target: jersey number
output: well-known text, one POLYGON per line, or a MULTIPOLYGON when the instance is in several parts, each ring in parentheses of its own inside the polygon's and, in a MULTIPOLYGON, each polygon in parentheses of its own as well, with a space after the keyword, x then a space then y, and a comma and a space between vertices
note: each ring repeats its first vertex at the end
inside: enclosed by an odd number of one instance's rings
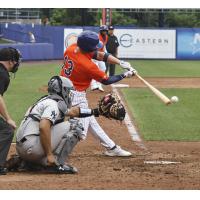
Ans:
POLYGON ((63 68, 64 68, 64 74, 69 77, 70 76, 71 76, 74 66, 73 61, 69 59, 68 60, 68 56, 65 56, 63 68))

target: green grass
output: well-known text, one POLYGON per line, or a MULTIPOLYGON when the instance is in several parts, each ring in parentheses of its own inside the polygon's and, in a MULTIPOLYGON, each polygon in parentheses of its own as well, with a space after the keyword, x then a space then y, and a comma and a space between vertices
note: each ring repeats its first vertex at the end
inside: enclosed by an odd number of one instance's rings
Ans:
POLYGON ((8 90, 5 94, 5 101, 8 108, 8 110, 14 120, 16 120, 18 126, 23 117, 25 113, 25 112, 29 106, 33 103, 40 97, 46 94, 38 89, 41 88, 41 87, 47 85, 48 81, 51 76, 56 75, 59 73, 59 65, 53 64, 46 64, 48 63, 40 64, 35 63, 37 64, 25 63, 27 64, 22 64, 22 65, 17 73, 15 78, 11 78, 11 83, 8 90))
MULTIPOLYGON (((200 61, 184 61, 166 60, 132 60, 130 61, 133 67, 135 67, 135 68, 141 76, 148 77, 200 77, 200 61)), ((121 67, 116 65, 116 74, 118 74, 122 72, 121 67)))
MULTIPOLYGON (((181 101, 177 104, 166 107, 148 89, 124 89, 123 91, 135 118, 141 134, 147 140, 200 140, 199 116, 200 110, 199 102, 200 96, 199 89, 161 89, 169 96, 178 95, 181 101)), ((42 86, 46 86, 48 81, 51 76, 59 74, 60 68, 59 60, 58 62, 51 61, 53 62, 50 64, 45 62, 23 63, 16 75, 15 79, 11 79, 11 83, 9 88, 4 97, 7 106, 12 118, 16 121, 18 126, 24 115, 27 108, 31 105, 40 97, 46 93, 39 90, 42 86)), ((143 76, 147 76, 144 74, 155 76, 156 72, 160 77, 159 73, 169 76, 174 67, 180 70, 173 70, 178 73, 170 76, 176 76, 185 73, 189 63, 193 63, 188 71, 188 77, 193 76, 200 77, 200 65, 198 66, 199 61, 146 61, 137 60, 133 62, 136 63, 137 69, 141 74, 143 76), (160 63, 162 63, 162 66, 166 66, 171 63, 169 68, 163 70, 160 63), (139 65, 141 69, 138 69, 139 65)))
POLYGON ((189 141, 196 141, 200 140, 200 134, 199 117, 200 109, 199 102, 200 96, 199 89, 160 89, 163 93, 170 97, 175 95, 179 97, 179 103, 168 106, 166 106, 154 95, 147 89, 123 89, 123 93, 126 99, 135 119, 136 124, 139 129, 139 132, 145 140, 166 140, 189 141))

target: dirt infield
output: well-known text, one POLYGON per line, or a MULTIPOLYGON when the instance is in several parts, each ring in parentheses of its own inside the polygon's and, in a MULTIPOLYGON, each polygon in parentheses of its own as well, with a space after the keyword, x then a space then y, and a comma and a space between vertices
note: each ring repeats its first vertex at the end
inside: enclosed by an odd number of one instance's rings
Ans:
MULTIPOLYGON (((87 140, 79 143, 76 147, 69 159, 70 163, 78 168, 79 172, 77 175, 53 175, 30 173, 10 173, 6 176, 0 176, 0 189, 200 189, 200 142, 157 142, 153 141, 149 142, 144 142, 149 151, 141 150, 136 143, 132 141, 125 125, 100 117, 98 120, 104 129, 115 142, 122 147, 134 153, 134 156, 127 158, 115 158, 107 157, 102 154, 104 149, 89 133, 87 140), (144 161, 155 161, 168 161, 179 162, 172 164, 145 164, 144 161)), ((157 87, 184 87, 195 87, 200 87, 200 79, 148 79, 148 81, 157 87)), ((102 93, 96 92, 88 92, 88 96, 91 106, 95 106, 97 99, 111 90, 111 87, 106 87, 106 92, 102 93)), ((131 79, 120 82, 136 87, 144 87, 139 81, 131 79)), ((10 153, 11 154, 15 151, 14 149, 15 145, 12 145, 10 153)))

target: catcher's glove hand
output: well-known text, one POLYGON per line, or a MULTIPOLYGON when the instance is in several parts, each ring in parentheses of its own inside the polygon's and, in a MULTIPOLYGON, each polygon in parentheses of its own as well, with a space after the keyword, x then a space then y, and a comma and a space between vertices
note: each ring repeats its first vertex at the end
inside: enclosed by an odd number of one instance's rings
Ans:
POLYGON ((98 108, 99 114, 103 116, 111 119, 120 120, 120 121, 124 120, 126 112, 124 107, 117 96, 116 95, 112 93, 113 94, 108 94, 100 99, 98 106, 98 108))

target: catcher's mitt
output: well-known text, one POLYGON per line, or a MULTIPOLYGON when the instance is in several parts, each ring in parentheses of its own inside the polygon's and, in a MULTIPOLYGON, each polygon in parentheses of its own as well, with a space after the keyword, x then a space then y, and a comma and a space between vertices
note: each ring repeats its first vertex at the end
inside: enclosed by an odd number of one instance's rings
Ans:
POLYGON ((120 120, 120 121, 124 120, 126 112, 124 107, 117 96, 113 93, 112 94, 108 94, 100 99, 98 106, 98 110, 100 115, 104 115, 103 116, 111 119, 120 120))

